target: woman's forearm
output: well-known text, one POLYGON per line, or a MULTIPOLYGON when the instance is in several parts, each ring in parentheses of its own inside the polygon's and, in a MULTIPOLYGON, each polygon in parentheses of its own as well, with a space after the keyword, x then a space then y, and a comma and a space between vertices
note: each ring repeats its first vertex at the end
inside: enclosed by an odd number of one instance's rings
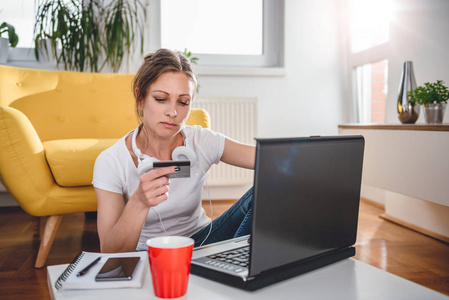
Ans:
POLYGON ((166 175, 179 171, 173 166, 154 169, 140 177, 140 183, 138 187, 125 205, 124 200, 122 195, 112 193, 96 189, 98 204, 99 217, 98 222, 98 229, 100 240, 101 252, 124 252, 135 251, 143 227, 150 208, 168 199, 169 179, 166 175))
POLYGON ((135 251, 140 237, 141 231, 146 219, 149 210, 148 206, 141 205, 140 201, 136 201, 132 196, 124 208, 123 212, 118 220, 108 232, 103 235, 100 239, 101 252, 130 252, 135 251))

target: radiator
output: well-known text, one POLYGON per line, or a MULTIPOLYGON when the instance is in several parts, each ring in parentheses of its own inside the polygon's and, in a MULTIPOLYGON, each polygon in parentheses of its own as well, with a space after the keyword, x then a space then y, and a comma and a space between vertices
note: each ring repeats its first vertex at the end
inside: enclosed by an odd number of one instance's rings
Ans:
MULTIPOLYGON (((211 129, 237 141, 249 144, 255 144, 254 139, 257 133, 257 102, 256 98, 196 98, 193 103, 193 107, 205 109, 210 114, 211 120, 211 129)), ((253 171, 231 166, 221 162, 217 165, 212 166, 207 178, 209 186, 236 186, 249 185, 253 184, 253 171)))

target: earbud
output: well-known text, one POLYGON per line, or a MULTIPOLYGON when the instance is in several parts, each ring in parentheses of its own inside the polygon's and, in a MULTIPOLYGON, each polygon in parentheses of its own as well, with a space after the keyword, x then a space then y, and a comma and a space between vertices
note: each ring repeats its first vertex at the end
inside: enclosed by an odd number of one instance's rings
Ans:
MULTIPOLYGON (((141 176, 146 173, 153 169, 153 163, 159 161, 158 159, 141 153, 140 149, 137 148, 136 142, 136 138, 139 131, 139 125, 134 132, 132 138, 132 147, 133 151, 138 159, 138 166, 137 170, 140 177, 141 176)), ((183 160, 190 160, 190 167, 193 167, 195 164, 197 159, 196 154, 192 149, 185 146, 181 146, 174 149, 172 153, 172 160, 176 161, 183 160)))

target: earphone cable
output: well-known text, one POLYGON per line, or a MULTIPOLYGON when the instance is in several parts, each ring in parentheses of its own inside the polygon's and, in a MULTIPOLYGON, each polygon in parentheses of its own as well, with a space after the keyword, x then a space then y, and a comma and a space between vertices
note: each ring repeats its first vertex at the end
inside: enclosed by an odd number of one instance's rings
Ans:
MULTIPOLYGON (((210 235, 212 231, 213 215, 213 211, 211 198, 208 185, 207 178, 207 174, 205 174, 205 178, 206 188, 209 200, 211 213, 211 221, 209 231, 207 235, 203 241, 200 245, 200 247, 203 246, 204 243, 210 235)), ((203 172, 204 174, 204 171, 203 172)))
MULTIPOLYGON (((209 231, 207 235, 200 245, 200 248, 208 238, 210 235, 212 231, 213 214, 213 210, 212 203, 210 193, 207 178, 207 174, 201 167, 200 169, 202 170, 205 177, 206 188, 209 200, 211 216, 211 219, 209 231)), ((154 210, 158 216, 160 222, 163 229, 165 233, 167 233, 166 229, 164 225, 161 217, 158 211, 153 207, 154 210)))
POLYGON ((163 229, 166 234, 167 232, 164 225, 161 217, 158 211, 153 207, 154 210, 157 214, 159 218, 159 220, 163 229))
MULTIPOLYGON (((211 221, 209 231, 207 235, 200 245, 200 248, 208 238, 210 235, 212 231, 213 217, 213 210, 211 198, 208 185, 207 177, 207 173, 199 166, 203 173, 205 178, 206 188, 209 200, 210 207, 211 213, 211 221)), ((203 156, 207 157, 207 156, 203 151, 201 147, 197 150, 201 152, 203 156)))

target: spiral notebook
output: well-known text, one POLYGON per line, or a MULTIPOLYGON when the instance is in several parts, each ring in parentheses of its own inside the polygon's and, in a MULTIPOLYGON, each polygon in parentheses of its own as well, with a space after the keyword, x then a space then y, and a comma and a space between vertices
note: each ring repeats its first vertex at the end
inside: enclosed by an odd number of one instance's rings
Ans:
POLYGON ((68 289, 94 289, 117 288, 126 288, 128 287, 141 288, 146 272, 149 269, 147 252, 106 253, 102 253, 86 252, 84 251, 79 253, 54 283, 57 290, 68 289), (95 277, 109 257, 139 257, 140 259, 132 276, 132 280, 122 281, 105 281, 99 282, 95 281, 95 277), (93 266, 85 275, 77 277, 77 273, 82 270, 99 257, 101 257, 100 261, 93 266))

